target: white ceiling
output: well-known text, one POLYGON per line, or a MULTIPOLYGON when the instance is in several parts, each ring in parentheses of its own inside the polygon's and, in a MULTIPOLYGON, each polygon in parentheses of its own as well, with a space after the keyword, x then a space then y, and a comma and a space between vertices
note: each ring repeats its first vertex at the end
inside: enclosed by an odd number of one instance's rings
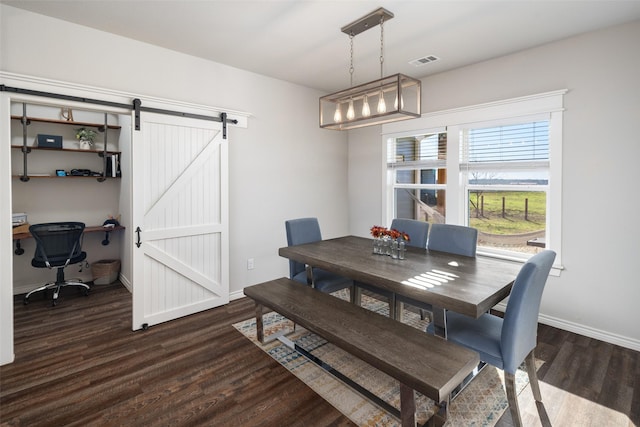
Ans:
MULTIPOLYGON (((341 27, 380 7, 388 9, 396 16, 384 25, 385 55, 385 75, 403 73, 418 78, 508 54, 578 34, 622 23, 640 19, 640 0, 618 1, 589 0, 551 1, 425 0, 419 1, 317 0, 20 0, 0 0, 1 3, 83 25, 232 66, 329 92, 349 86, 349 37, 340 31, 341 27), (408 64, 412 60, 434 54, 440 61, 418 67, 408 64)), ((378 26, 354 37, 354 85, 379 78, 380 31, 378 26)), ((606 60, 606 52, 594 52, 594 60, 606 60)))

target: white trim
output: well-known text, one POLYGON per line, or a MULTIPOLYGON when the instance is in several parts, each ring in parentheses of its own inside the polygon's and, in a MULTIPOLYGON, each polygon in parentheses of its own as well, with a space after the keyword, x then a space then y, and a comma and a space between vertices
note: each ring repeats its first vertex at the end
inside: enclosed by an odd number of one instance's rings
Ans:
MULTIPOLYGON (((237 124, 229 123, 228 126, 248 128, 248 120, 252 115, 246 112, 235 110, 161 98, 107 89, 61 81, 0 71, 0 81, 7 86, 56 93, 57 88, 61 94, 124 104, 138 97, 142 102, 142 106, 152 108, 169 109, 174 110, 178 108, 182 111, 194 114, 211 115, 226 112, 229 120, 238 120, 237 124)), ((88 104, 78 103, 86 108, 88 104)), ((101 110, 109 108, 101 106, 101 110)), ((22 94, 13 94, 12 98, 16 95, 22 94)))
POLYGON ((406 136, 415 135, 417 128, 420 134, 420 129, 427 129, 494 120, 499 120, 522 116, 529 116, 537 114, 543 114, 563 110, 563 95, 567 93, 568 89, 561 89, 537 94, 451 109, 422 114, 420 118, 392 123, 382 125, 382 135, 406 136))
POLYGON ((640 340, 633 339, 594 328, 554 317, 540 314, 539 318, 539 322, 554 327, 598 340, 621 346, 627 348, 637 351, 640 351, 640 340))
MULTIPOLYGON (((383 190, 383 218, 387 223, 394 217, 394 206, 388 206, 393 198, 393 190, 399 186, 392 181, 394 170, 402 169, 390 164, 385 164, 388 157, 388 140, 431 132, 436 129, 447 129, 447 154, 446 158, 447 180, 445 195, 447 210, 446 222, 454 224, 467 224, 468 201, 460 172, 460 131, 475 126, 472 124, 502 125, 534 120, 549 120, 549 157, 554 156, 548 163, 550 186, 532 188, 533 191, 545 191, 547 195, 547 244, 558 253, 551 273, 558 276, 562 270, 561 228, 562 220, 562 179, 561 173, 562 163, 562 120, 564 95, 568 90, 563 89, 543 93, 424 114, 418 119, 382 125, 383 156, 385 161, 384 169, 386 180, 383 190)), ((545 162, 527 162, 503 166, 505 170, 537 165, 545 162)), ((500 257, 513 255, 490 251, 487 255, 500 257)), ((474 165, 473 169, 481 169, 488 165, 474 165)), ((431 189, 431 185, 419 187, 431 189)), ((519 190, 526 188, 518 186, 519 190)))
MULTIPOLYGON (((538 322, 546 325, 601 341, 638 351, 640 351, 640 340, 630 338, 583 325, 548 315, 540 314, 538 318, 538 322)), ((498 304, 493 308, 504 313, 506 309, 506 303, 498 304)))
POLYGON ((132 284, 128 278, 126 277, 121 273, 119 276, 119 279, 120 281, 127 290, 132 294, 133 292, 133 288, 132 284))
POLYGON ((0 240, 2 244, 0 248, 0 366, 14 361, 13 300, 13 254, 14 247, 12 237, 12 229, 8 222, 11 215, 12 197, 11 160, 10 144, 11 138, 10 113, 10 96, 0 92, 0 192, 2 196, 0 200, 0 240))
POLYGON ((235 291, 230 293, 229 296, 229 300, 231 301, 246 297, 243 290, 238 290, 240 291, 235 291))

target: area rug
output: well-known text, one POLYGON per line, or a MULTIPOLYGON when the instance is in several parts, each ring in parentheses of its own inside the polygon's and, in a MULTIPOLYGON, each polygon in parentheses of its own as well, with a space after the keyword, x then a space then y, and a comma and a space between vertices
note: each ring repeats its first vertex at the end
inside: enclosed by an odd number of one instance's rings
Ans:
MULTIPOLYGON (((374 403, 297 351, 277 340, 262 345, 256 338, 255 318, 232 325, 240 332, 296 376, 356 424, 360 426, 399 426, 399 419, 374 403)), ((320 360, 396 408, 400 408, 399 385, 397 381, 298 325, 293 333, 287 334, 286 338, 320 360)), ((472 382, 451 402, 447 426, 494 426, 508 406, 505 391, 503 371, 487 365, 472 382)), ((272 311, 263 316, 265 338, 291 329, 293 323, 272 311)), ((416 392, 416 419, 422 425, 434 414, 435 402, 416 392)), ((388 315, 388 304, 375 298, 362 295, 362 306, 383 315, 388 315)), ((402 322, 423 330, 428 323, 415 312, 404 309, 402 322)), ((528 385, 528 378, 525 370, 518 370, 516 377, 516 388, 518 394, 528 385)), ((335 296, 348 300, 347 292, 337 292, 335 296)))

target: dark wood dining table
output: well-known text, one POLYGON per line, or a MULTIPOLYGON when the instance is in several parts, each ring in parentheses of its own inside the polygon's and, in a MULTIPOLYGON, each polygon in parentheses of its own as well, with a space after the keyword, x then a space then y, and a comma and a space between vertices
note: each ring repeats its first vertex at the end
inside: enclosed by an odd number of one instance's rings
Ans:
POLYGON ((292 260, 329 271, 391 292, 414 300, 431 304, 433 308, 433 319, 436 335, 446 338, 446 321, 445 310, 451 310, 477 319, 509 295, 513 282, 521 267, 520 263, 486 257, 468 257, 418 248, 408 247, 403 260, 373 253, 373 240, 354 236, 346 236, 312 243, 279 248, 279 255, 292 260))

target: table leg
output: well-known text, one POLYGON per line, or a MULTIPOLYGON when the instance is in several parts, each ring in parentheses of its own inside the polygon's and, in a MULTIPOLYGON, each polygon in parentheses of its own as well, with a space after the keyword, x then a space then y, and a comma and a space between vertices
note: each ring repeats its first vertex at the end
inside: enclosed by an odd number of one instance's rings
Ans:
POLYGON ((264 337, 263 314, 263 306, 260 304, 256 302, 255 306, 256 314, 256 328, 257 338, 259 342, 264 344, 264 337))
POLYGON ((432 310, 433 315, 434 335, 438 336, 442 338, 447 339, 446 328, 446 313, 444 309, 440 307, 434 306, 432 310))
POLYGON ((402 383, 400 383, 400 409, 401 427, 416 427, 415 413, 416 409, 415 400, 415 394, 413 389, 409 387, 402 383))
POLYGON ((311 287, 315 287, 314 283, 313 272, 312 267, 309 265, 305 265, 305 268, 307 280, 307 284, 311 286, 311 287))
POLYGON ((390 298, 389 305, 389 316, 391 319, 398 320, 402 320, 398 318, 396 294, 392 293, 390 298))
POLYGON ((255 306, 256 316, 256 336, 258 340, 261 344, 269 343, 274 340, 281 336, 285 336, 292 333, 296 332, 296 323, 292 321, 292 327, 289 329, 284 329, 278 332, 272 333, 269 335, 268 339, 265 338, 264 331, 264 324, 263 320, 264 306, 256 302, 255 306))
POLYGON ((445 400, 437 405, 438 408, 435 414, 427 421, 426 426, 431 427, 442 427, 445 425, 448 418, 449 406, 449 399, 445 400))

